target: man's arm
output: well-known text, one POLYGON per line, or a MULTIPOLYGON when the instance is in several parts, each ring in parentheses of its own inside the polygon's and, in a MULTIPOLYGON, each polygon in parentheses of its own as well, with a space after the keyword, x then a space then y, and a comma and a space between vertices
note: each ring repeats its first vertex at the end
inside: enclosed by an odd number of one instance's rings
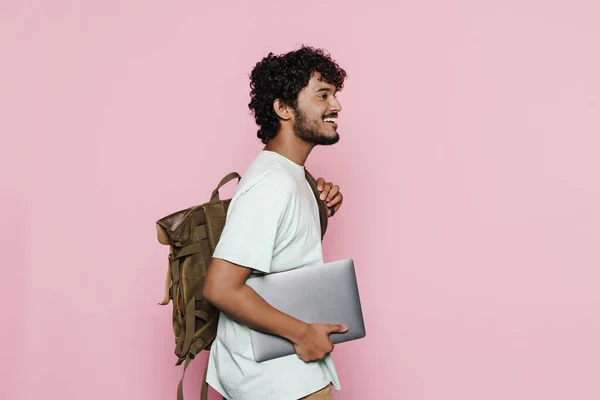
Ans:
POLYGON ((213 258, 206 279, 203 294, 211 303, 236 321, 253 329, 283 337, 293 342, 299 341, 306 331, 307 324, 277 310, 271 306, 249 286, 245 282, 252 270, 217 258, 213 258))
POLYGON ((210 265, 203 290, 204 297, 219 309, 236 321, 258 331, 279 336, 287 339, 292 342, 299 357, 305 361, 312 361, 324 358, 329 353, 333 350, 333 345, 329 339, 329 334, 333 332, 345 332, 347 327, 340 325, 316 324, 309 324, 298 320, 272 307, 249 286, 245 284, 246 280, 251 273, 251 269, 217 258, 213 258, 210 265))

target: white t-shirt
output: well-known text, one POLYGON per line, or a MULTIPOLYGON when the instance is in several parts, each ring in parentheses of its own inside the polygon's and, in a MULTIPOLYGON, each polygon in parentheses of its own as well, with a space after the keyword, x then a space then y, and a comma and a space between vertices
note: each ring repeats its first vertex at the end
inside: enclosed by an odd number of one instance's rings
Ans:
MULTIPOLYGON (((238 186, 229 207, 225 226, 213 256, 264 273, 278 272, 323 262, 320 224, 317 202, 305 177, 304 167, 275 152, 262 150, 248 168, 238 186)), ((258 363, 254 359, 249 328, 234 321, 221 312, 216 339, 211 348, 207 376, 207 383, 229 400, 295 400, 308 395, 332 383, 336 389, 340 389, 339 381, 331 356, 317 362, 306 363, 294 355, 258 363)))

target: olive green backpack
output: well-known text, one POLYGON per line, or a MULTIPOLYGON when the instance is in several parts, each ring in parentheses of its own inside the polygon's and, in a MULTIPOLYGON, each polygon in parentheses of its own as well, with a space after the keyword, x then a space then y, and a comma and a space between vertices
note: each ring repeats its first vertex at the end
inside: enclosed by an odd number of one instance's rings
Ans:
MULTIPOLYGON (((177 387, 177 400, 183 400, 183 379, 190 362, 203 350, 209 350, 216 335, 219 315, 219 311, 202 296, 202 288, 212 256, 225 224, 227 212, 231 199, 220 200, 219 189, 232 180, 237 178, 239 183, 241 176, 233 171, 222 179, 212 193, 208 202, 165 216, 156 222, 158 240, 161 244, 170 246, 168 258, 168 270, 166 278, 164 299, 159 305, 166 305, 172 301, 172 322, 175 339, 175 354, 178 358, 176 365, 184 364, 183 376, 177 387)), ((319 206, 322 240, 327 228, 327 211, 325 202, 319 200, 316 179, 305 169, 306 178, 312 188, 319 206)), ((201 400, 207 400, 208 390, 205 367, 202 383, 201 400)))

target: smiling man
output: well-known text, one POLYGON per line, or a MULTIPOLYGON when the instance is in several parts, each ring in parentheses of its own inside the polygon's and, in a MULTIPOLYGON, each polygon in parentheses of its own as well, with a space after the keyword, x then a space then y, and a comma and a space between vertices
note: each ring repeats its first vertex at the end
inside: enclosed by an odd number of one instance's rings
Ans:
MULTIPOLYGON (((205 297, 221 310, 217 336, 211 348, 206 381, 228 400, 263 400, 332 399, 331 387, 341 388, 330 354, 334 350, 328 334, 347 331, 346 326, 305 323, 273 308, 245 283, 251 273, 271 273, 323 263, 318 205, 305 176, 304 165, 313 148, 318 145, 331 145, 340 141, 336 120, 342 108, 335 94, 343 88, 346 74, 324 51, 307 47, 278 56, 271 54, 256 64, 251 74, 251 100, 249 106, 259 127, 257 136, 265 145, 245 172, 230 203, 226 223, 211 262, 203 291, 205 297), (286 338, 293 343, 297 354, 260 363, 254 361, 250 328, 286 338)), ((332 217, 342 205, 343 197, 338 186, 319 178, 318 183, 321 199, 328 204, 328 216, 332 217)))

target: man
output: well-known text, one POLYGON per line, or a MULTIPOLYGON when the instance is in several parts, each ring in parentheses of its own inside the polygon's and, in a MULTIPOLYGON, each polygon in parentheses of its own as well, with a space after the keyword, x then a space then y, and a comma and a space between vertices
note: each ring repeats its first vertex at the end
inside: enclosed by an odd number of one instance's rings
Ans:
MULTIPOLYGON (((305 176, 304 164, 315 145, 332 145, 339 141, 336 119, 342 108, 335 94, 342 89, 347 74, 323 50, 304 47, 280 56, 269 55, 256 65, 251 74, 251 101, 249 105, 259 126, 258 136, 266 146, 260 151, 243 176, 231 201, 225 226, 211 262, 203 291, 206 298, 222 311, 216 337, 211 349, 206 381, 228 400, 270 400, 331 399, 331 386, 340 389, 338 377, 330 356, 333 346, 328 336, 331 332, 346 332, 347 326, 305 323, 273 308, 245 283, 251 273, 271 273, 323 263, 318 205, 305 176), (250 328, 286 338, 294 344, 296 355, 258 363, 254 361, 250 333, 250 328)), ((341 206, 343 198, 338 186, 319 178, 318 184, 321 197, 328 205, 328 217, 333 216, 341 206)))

